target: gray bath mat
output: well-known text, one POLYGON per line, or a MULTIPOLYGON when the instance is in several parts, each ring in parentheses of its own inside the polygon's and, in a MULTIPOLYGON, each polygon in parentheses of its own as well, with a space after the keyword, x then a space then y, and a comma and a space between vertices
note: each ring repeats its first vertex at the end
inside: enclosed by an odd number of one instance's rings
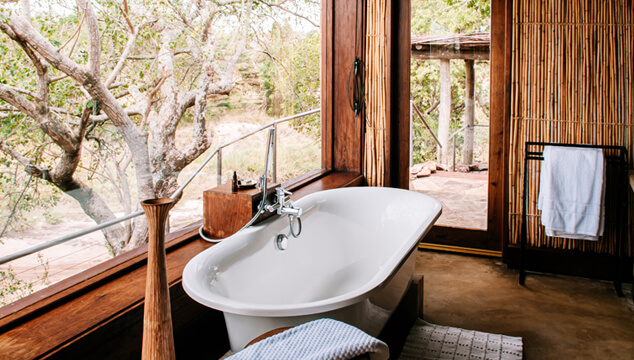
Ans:
POLYGON ((506 336, 431 324, 418 319, 412 328, 409 334, 400 356, 401 360, 463 359, 474 360, 522 360, 523 346, 522 338, 506 336))

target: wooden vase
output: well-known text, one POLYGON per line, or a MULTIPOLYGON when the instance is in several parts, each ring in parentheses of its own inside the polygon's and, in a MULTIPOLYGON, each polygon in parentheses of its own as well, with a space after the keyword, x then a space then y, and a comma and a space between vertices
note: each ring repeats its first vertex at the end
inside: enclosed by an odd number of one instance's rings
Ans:
POLYGON ((148 254, 145 298, 142 347, 142 359, 175 359, 175 353, 169 292, 166 264, 165 241, 165 225, 169 211, 174 206, 174 200, 167 198, 143 200, 141 204, 147 218, 149 234, 148 243, 148 254))

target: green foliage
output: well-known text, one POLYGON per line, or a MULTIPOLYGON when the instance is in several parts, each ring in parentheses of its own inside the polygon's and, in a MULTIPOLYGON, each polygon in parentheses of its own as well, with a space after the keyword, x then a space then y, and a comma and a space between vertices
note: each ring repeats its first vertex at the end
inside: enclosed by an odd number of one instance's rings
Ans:
POLYGON ((28 283, 18 278, 14 270, 10 267, 4 270, 0 270, 0 306, 3 306, 23 297, 29 295, 34 291, 32 283, 28 283))
MULTIPOLYGON (((310 110, 319 107, 320 101, 320 34, 316 31, 312 31, 306 34, 295 32, 287 23, 280 26, 274 26, 270 32, 265 49, 268 56, 262 63, 260 69, 262 76, 262 85, 265 90, 265 95, 268 113, 273 116, 286 116, 310 110)), ((316 138, 320 138, 320 120, 319 115, 312 115, 293 121, 293 126, 301 130, 306 131, 316 138)))
MULTIPOLYGON (((55 205, 59 199, 57 189, 53 188, 43 190, 44 181, 34 179, 29 181, 30 175, 26 174, 17 160, 6 154, 0 152, 0 205, 0 220, 0 232, 8 225, 8 229, 18 230, 26 226, 30 211, 39 207, 47 208, 55 205)), ((31 157, 35 164, 43 164, 52 159, 48 154, 49 149, 46 143, 42 144, 44 136, 31 119, 19 113, 8 112, 4 118, 0 118, 0 139, 4 139, 4 144, 12 148, 19 149, 25 154, 31 157)))
POLYGON ((41 288, 50 285, 49 274, 49 267, 48 260, 44 259, 41 253, 37 253, 38 261, 43 270, 42 274, 37 274, 37 281, 29 282, 19 278, 19 275, 10 266, 4 269, 0 269, 0 306, 6 305, 31 294, 41 288))
POLYGON ((457 33, 490 32, 490 0, 412 0, 412 34, 450 34, 457 33))

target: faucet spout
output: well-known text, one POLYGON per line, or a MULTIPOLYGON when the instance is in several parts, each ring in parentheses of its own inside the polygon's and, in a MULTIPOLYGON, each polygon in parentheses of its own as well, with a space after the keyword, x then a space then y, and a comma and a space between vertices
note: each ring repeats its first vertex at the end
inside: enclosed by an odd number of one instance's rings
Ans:
POLYGON ((287 215, 292 216, 297 218, 301 217, 302 213, 302 208, 295 208, 291 202, 288 206, 286 206, 278 208, 278 213, 281 215, 287 215))
POLYGON ((265 209, 271 212, 275 212, 279 215, 284 216, 288 216, 291 226, 291 233, 294 237, 298 237, 301 232, 301 222, 300 218, 302 214, 303 210, 299 207, 295 207, 292 201, 288 195, 291 195, 292 193, 286 190, 281 186, 276 189, 276 200, 274 204, 265 206, 265 209), (293 229, 293 223, 295 219, 299 225, 299 229, 296 233, 293 229))

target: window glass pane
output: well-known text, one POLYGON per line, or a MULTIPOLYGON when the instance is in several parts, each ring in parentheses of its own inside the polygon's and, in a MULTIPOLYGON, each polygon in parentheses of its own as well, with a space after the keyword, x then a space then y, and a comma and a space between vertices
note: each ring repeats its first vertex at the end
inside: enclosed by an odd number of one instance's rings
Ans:
MULTIPOLYGON (((34 29, 45 37, 52 47, 59 49, 60 59, 49 58, 36 47, 29 54, 8 35, 0 30, 0 123, 0 258, 140 211, 139 200, 151 197, 169 197, 193 176, 170 214, 169 231, 177 230, 202 219, 202 192, 230 180, 234 170, 240 178, 256 180, 263 173, 266 131, 256 131, 281 118, 290 118, 278 124, 275 180, 280 183, 321 167, 320 113, 292 118, 297 114, 320 108, 320 5, 318 1, 288 1, 275 6, 255 5, 249 1, 223 3, 190 1, 163 3, 129 0, 126 9, 92 0, 89 15, 78 14, 75 1, 31 2, 30 15, 34 29), (91 23, 97 24, 98 33, 89 33, 91 23), (233 142, 251 131, 254 135, 233 142), (81 86, 94 80, 98 86, 81 86), (95 72, 99 77, 87 82, 95 72)), ((144 214, 4 264, 0 264, 0 306, 130 250, 145 242, 144 214)), ((25 14, 21 2, 7 4, 1 20, 11 22, 11 14, 25 14)))

